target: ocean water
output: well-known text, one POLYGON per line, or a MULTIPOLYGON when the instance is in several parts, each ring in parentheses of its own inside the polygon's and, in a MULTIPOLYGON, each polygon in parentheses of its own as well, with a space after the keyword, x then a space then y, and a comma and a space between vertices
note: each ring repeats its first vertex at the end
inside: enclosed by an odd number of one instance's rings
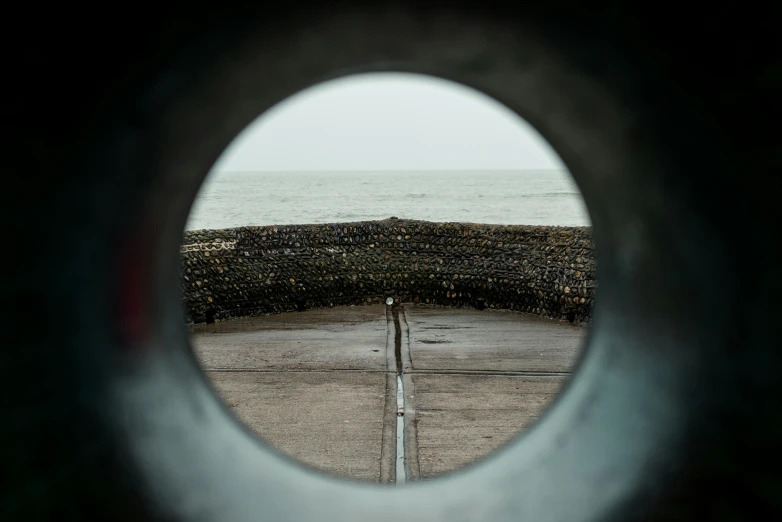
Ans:
POLYGON ((401 218, 444 222, 451 221, 500 224, 579 226, 590 225, 589 218, 582 196, 568 172, 563 170, 527 170, 521 171, 287 172, 218 172, 210 174, 202 187, 191 211, 186 229, 226 228, 251 225, 307 224, 385 219, 392 216, 401 218))

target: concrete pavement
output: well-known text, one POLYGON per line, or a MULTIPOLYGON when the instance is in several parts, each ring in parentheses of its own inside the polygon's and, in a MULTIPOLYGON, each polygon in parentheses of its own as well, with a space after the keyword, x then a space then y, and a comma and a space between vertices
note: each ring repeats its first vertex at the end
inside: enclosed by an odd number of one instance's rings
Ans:
POLYGON ((386 354, 387 328, 384 305, 360 307, 346 307, 258 317, 191 327, 191 339, 196 355, 219 394, 236 416, 271 446, 309 466, 347 478, 373 482, 380 482, 386 395, 395 393, 395 388, 386 391, 386 354))
POLYGON ((419 306, 407 307, 404 314, 409 331, 410 371, 415 390, 414 404, 417 433, 419 472, 422 479, 457 470, 483 457, 512 440, 525 428, 532 424, 560 390, 577 361, 586 332, 585 328, 537 317, 507 312, 462 309, 456 310, 419 306))
POLYGON ((341 372, 337 375, 332 372, 209 372, 208 374, 220 395, 235 415, 272 447, 308 466, 347 478, 379 483, 382 447, 383 413, 385 397, 385 377, 384 373, 352 372, 341 372))
POLYGON ((484 456, 513 439, 520 430, 530 425, 560 389, 577 359, 587 329, 516 313, 404 305, 393 312, 382 305, 337 308, 268 316, 191 327, 192 346, 218 393, 238 418, 274 448, 308 466, 350 479, 383 483, 395 482, 396 422, 404 422, 404 447, 408 480, 424 479, 454 471, 484 456), (405 394, 404 416, 397 417, 396 388, 397 358, 402 369, 405 394))

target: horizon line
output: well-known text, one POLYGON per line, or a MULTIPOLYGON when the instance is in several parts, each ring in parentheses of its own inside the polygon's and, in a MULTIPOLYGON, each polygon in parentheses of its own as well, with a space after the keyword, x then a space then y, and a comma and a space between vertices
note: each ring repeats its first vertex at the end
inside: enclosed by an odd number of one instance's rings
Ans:
POLYGON ((331 169, 316 170, 314 169, 276 170, 217 170, 209 172, 232 173, 301 173, 305 172, 322 173, 336 172, 341 173, 353 172, 360 173, 367 173, 372 172, 376 173, 393 172, 513 172, 536 171, 569 171, 566 167, 560 168, 488 168, 450 169, 446 168, 430 169, 331 169))

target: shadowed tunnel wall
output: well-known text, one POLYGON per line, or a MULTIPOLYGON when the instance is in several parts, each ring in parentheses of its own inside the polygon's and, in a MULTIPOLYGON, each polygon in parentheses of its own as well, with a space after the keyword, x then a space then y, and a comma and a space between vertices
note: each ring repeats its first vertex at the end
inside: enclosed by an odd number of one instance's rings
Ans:
POLYGON ((595 295, 595 270, 591 227, 506 226, 465 223, 439 223, 391 218, 387 220, 314 225, 273 226, 191 231, 185 233, 181 250, 183 295, 188 323, 333 306, 382 302, 388 296, 407 302, 513 310, 582 323, 589 321, 595 295))

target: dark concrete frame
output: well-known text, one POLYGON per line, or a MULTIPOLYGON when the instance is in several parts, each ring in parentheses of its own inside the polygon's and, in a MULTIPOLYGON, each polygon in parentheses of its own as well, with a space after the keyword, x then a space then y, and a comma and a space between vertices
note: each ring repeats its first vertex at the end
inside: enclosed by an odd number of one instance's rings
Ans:
POLYGON ((134 7, 112 14, 78 14, 75 7, 16 6, 9 19, 26 37, 6 42, 6 171, 14 178, 3 207, 10 274, 2 286, 6 332, 2 362, 3 426, 0 437, 4 483, 0 511, 5 519, 358 521, 375 520, 608 520, 779 519, 780 402, 782 387, 778 321, 781 291, 775 247, 778 195, 768 188, 779 169, 778 129, 772 126, 781 83, 774 20, 746 5, 722 11, 710 6, 690 16, 658 6, 646 10, 630 3, 608 8, 553 2, 507 8, 485 2, 455 2, 439 7, 409 3, 370 7, 338 2, 315 5, 294 2, 265 7, 134 7), (334 76, 369 70, 404 70, 435 74, 483 90, 529 120, 556 149, 576 179, 592 215, 600 289, 586 355, 566 390, 537 426, 502 454, 459 476, 405 489, 360 486, 308 474, 266 451, 225 410, 208 386, 189 348, 181 314, 178 250, 187 213, 202 178, 230 140, 258 114, 295 91, 334 76))

